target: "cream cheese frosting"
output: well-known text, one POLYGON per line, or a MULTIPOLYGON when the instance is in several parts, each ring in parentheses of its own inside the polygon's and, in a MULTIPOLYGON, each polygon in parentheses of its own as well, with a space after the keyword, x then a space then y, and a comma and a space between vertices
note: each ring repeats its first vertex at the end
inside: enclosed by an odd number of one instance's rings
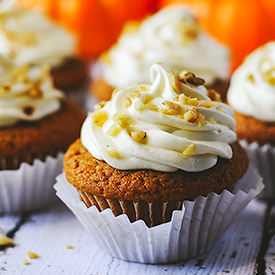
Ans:
POLYGON ((151 84, 137 85, 115 90, 111 100, 106 103, 98 104, 96 112, 88 114, 81 131, 81 142, 96 159, 103 160, 113 167, 120 169, 150 169, 169 172, 179 169, 190 172, 198 172, 213 167, 217 162, 218 157, 229 159, 233 156, 230 144, 236 140, 234 115, 232 109, 221 102, 214 101, 207 95, 211 92, 202 85, 204 81, 190 73, 182 72, 179 77, 161 63, 153 64, 150 70, 151 84))
POLYGON ((75 38, 68 32, 53 22, 47 17, 41 13, 23 10, 13 7, 0 15, 0 55, 9 60, 16 65, 21 65, 26 63, 45 64, 52 66, 58 65, 67 57, 73 55, 76 46, 75 38))
POLYGON ((217 79, 228 79, 229 73, 229 52, 227 48, 219 44, 208 36, 200 27, 197 20, 191 12, 182 6, 173 6, 164 9, 152 16, 147 18, 139 25, 128 25, 116 44, 106 53, 102 56, 101 67, 103 77, 112 87, 123 87, 137 83, 149 82, 149 69, 152 64, 160 61, 166 64, 174 71, 178 73, 183 69, 194 72, 197 75, 205 79, 207 84, 211 84, 217 79))
POLYGON ((275 122, 275 41, 266 44, 258 48, 247 57, 244 62, 234 73, 232 77, 230 87, 227 96, 228 101, 232 108, 238 112, 248 116, 251 116, 262 121, 269 122, 275 122))
POLYGON ((19 121, 36 121, 59 110, 61 106, 61 99, 63 95, 60 91, 55 89, 52 83, 48 66, 35 66, 25 65, 20 67, 11 69, 0 75, 0 127, 12 125, 19 121))

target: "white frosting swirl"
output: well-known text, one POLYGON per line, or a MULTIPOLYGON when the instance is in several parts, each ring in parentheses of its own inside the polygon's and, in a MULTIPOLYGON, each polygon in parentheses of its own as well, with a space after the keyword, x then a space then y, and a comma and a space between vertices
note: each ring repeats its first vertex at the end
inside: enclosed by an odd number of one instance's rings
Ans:
POLYGON ((236 140, 234 114, 230 107, 220 102, 212 101, 207 95, 207 91, 202 85, 196 86, 181 81, 167 68, 160 64, 154 64, 151 68, 150 72, 152 84, 140 85, 119 89, 114 92, 112 99, 94 113, 89 114, 82 127, 81 138, 82 143, 95 158, 103 160, 113 167, 120 169, 149 169, 172 172, 178 169, 191 172, 203 171, 214 166, 219 157, 228 159, 232 157, 232 150, 230 144, 236 140))
POLYGON ((33 121, 38 120, 56 111, 60 108, 61 104, 60 100, 64 95, 53 87, 52 81, 50 75, 49 68, 46 66, 31 66, 25 65, 20 67, 12 69, 0 75, 0 127, 11 125, 19 121, 33 121))
POLYGON ((112 87, 125 87, 137 83, 145 83, 149 81, 149 69, 152 64, 156 62, 162 62, 166 64, 177 73, 184 69, 188 70, 205 79, 207 84, 211 84, 217 79, 227 79, 229 75, 229 53, 227 48, 219 44, 202 31, 194 15, 188 10, 182 6, 173 6, 162 10, 156 14, 144 20, 140 26, 126 26, 126 30, 120 37, 117 43, 108 52, 103 55, 102 62, 102 71, 103 77, 112 87))
POLYGON ((52 66, 60 64, 64 59, 64 58, 73 54, 75 50, 75 39, 70 33, 53 22, 41 13, 12 8, 5 13, 1 14, 0 19, 0 55, 9 60, 16 65, 21 65, 26 63, 47 64, 52 66))
POLYGON ((258 48, 247 57, 244 62, 234 73, 232 77, 230 86, 227 97, 229 103, 236 111, 245 115, 254 117, 257 119, 268 122, 275 122, 275 40, 274 42, 270 42, 258 48))

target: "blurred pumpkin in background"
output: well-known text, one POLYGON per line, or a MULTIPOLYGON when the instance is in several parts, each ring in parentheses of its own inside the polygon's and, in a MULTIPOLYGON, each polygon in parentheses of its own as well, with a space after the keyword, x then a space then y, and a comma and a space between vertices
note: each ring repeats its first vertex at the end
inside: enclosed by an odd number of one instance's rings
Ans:
POLYGON ((75 33, 78 39, 78 48, 79 54, 83 57, 92 57, 97 55, 111 46, 117 38, 125 22, 129 20, 136 20, 141 19, 147 14, 151 13, 156 5, 155 6, 156 0, 72 0, 17 0, 22 7, 39 10, 45 12, 66 27, 75 33))
POLYGON ((160 8, 171 4, 183 4, 191 8, 199 18, 203 27, 220 42, 229 46, 232 50, 233 68, 235 68, 242 63, 244 57, 250 52, 259 46, 270 40, 275 39, 275 0, 160 0, 159 6, 160 8))

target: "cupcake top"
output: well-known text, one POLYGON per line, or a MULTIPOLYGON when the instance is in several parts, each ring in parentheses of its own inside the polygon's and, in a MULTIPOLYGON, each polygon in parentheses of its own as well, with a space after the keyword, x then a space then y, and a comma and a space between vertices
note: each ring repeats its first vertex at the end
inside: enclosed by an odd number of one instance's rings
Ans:
POLYGON ((25 65, 20 67, 11 69, 0 75, 0 127, 12 125, 19 121, 35 121, 55 112, 61 107, 60 99, 64 96, 60 91, 55 89, 53 86, 48 66, 35 66, 25 65))
POLYGON ((70 33, 53 22, 47 17, 41 13, 23 10, 14 7, 0 14, 0 55, 7 59, 12 63, 16 65, 21 65, 26 63, 47 64, 51 66, 60 64, 64 58, 73 54, 75 49, 75 40, 70 33))
POLYGON ((112 99, 108 102, 99 104, 95 112, 89 114, 82 127, 81 136, 82 143, 95 158, 103 160, 113 167, 120 169, 150 169, 171 172, 179 169, 190 172, 198 172, 213 167, 217 162, 218 157, 229 159, 233 156, 230 144, 236 140, 234 115, 232 109, 221 102, 211 100, 218 95, 212 90, 208 90, 203 86, 204 80, 184 71, 178 76, 161 63, 152 65, 150 70, 151 84, 136 85, 131 87, 118 89, 114 91, 112 99))
POLYGON ((266 44, 258 48, 247 57, 244 62, 234 73, 232 77, 230 86, 227 96, 229 104, 238 112, 245 115, 250 116, 262 121, 269 122, 275 122, 275 41, 266 44))
POLYGON ((101 57, 103 78, 113 87, 123 87, 137 83, 149 82, 149 68, 154 63, 160 61, 166 64, 174 71, 178 73, 183 69, 194 72, 199 76, 204 78, 207 84, 211 84, 217 79, 227 79, 229 74, 229 54, 228 49, 211 39, 200 27, 197 20, 191 12, 182 6, 173 6, 162 10, 156 14, 146 19, 140 24, 127 24, 117 43, 106 53, 101 57))

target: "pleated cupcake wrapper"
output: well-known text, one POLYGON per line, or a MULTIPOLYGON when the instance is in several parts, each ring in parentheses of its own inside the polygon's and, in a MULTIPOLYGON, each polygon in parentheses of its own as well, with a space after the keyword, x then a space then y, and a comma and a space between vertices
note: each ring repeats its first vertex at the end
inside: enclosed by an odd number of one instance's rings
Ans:
POLYGON ((129 261, 145 263, 167 263, 180 261, 200 254, 208 250, 226 229, 233 220, 247 204, 250 200, 256 196, 263 188, 262 180, 256 170, 250 166, 248 170, 241 180, 239 180, 234 189, 233 194, 225 189, 221 194, 211 193, 206 197, 200 196, 193 201, 183 201, 181 210, 174 210, 171 221, 156 226, 150 227, 146 226, 145 221, 139 220, 131 223, 127 215, 123 214, 115 217, 110 208, 99 212, 96 206, 87 207, 81 199, 76 189, 70 184, 67 181, 64 173, 57 177, 57 182, 54 187, 57 191, 57 195, 72 211, 102 249, 107 253, 114 257, 129 261))
MULTIPOLYGON (((23 162, 17 170, 0 170, 0 214, 7 213, 15 213, 39 209, 48 206, 57 200, 53 188, 56 176, 62 172, 63 168, 63 160, 64 154, 60 153, 55 157, 48 156, 43 162, 39 159, 34 160, 33 164, 28 164, 27 162, 23 162)), ((19 160, 15 157, 12 161, 14 162, 14 167, 18 167, 19 160)), ((32 158, 32 156, 24 158, 27 160, 32 158)), ((5 163, 5 159, 1 159, 2 164, 5 163)))
POLYGON ((265 186, 265 188, 258 197, 273 200, 275 200, 275 147, 270 144, 261 145, 256 142, 250 143, 244 140, 241 140, 240 143, 247 153, 250 161, 253 165, 259 172, 263 178, 263 182, 265 186))
POLYGON ((151 202, 139 201, 135 202, 126 200, 111 199, 107 199, 102 196, 95 196, 91 194, 78 190, 81 199, 85 204, 88 207, 95 205, 99 211, 103 211, 108 208, 110 208, 115 216, 122 214, 126 214, 131 222, 133 222, 140 219, 144 220, 146 224, 150 227, 166 222, 171 220, 172 212, 175 210, 179 210, 182 206, 183 200, 178 200, 170 201, 166 202, 156 201, 152 203, 151 202))

